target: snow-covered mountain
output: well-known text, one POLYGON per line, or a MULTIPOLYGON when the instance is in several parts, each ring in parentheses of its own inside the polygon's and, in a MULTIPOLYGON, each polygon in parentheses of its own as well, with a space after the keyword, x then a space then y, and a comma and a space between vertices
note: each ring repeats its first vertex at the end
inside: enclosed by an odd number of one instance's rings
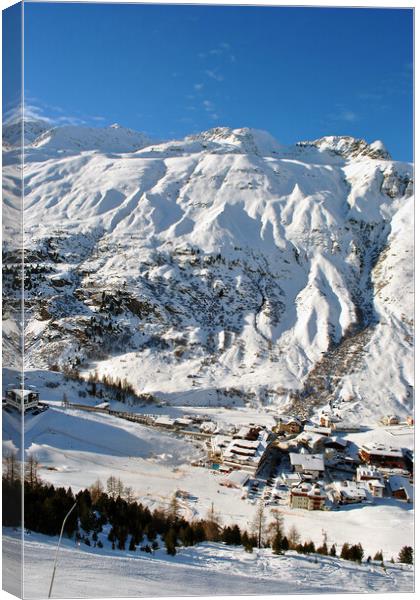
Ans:
POLYGON ((26 144, 31 144, 41 135, 51 128, 51 124, 47 121, 42 119, 28 119, 23 120, 19 119, 15 119, 8 123, 3 124, 2 131, 2 136, 3 148, 6 150, 21 146, 22 142, 23 128, 24 130, 24 138, 26 144))
MULTIPOLYGON (((66 126, 45 131, 25 145, 26 336, 27 368, 75 367, 128 378, 136 388, 173 404, 278 406, 280 411, 294 410, 306 415, 328 403, 336 403, 349 418, 373 418, 391 411, 404 414, 412 409, 413 227, 413 196, 412 165, 392 160, 382 142, 369 143, 349 137, 329 137, 285 147, 267 133, 250 129, 217 128, 178 140, 155 144, 141 134, 117 127, 97 129, 66 126)), ((13 151, 4 169, 6 214, 15 219, 18 194, 13 184, 13 151)), ((18 291, 13 240, 7 239, 6 278, 12 296, 18 291)), ((11 354, 17 336, 12 327, 5 351, 11 354)), ((11 299, 4 317, 11 317, 11 299)))

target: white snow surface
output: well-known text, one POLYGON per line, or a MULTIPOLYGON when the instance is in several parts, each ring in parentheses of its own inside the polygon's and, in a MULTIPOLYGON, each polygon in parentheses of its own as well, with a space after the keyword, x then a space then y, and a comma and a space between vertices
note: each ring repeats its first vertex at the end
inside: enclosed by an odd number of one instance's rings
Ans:
MULTIPOLYGON (((176 557, 168 557, 162 548, 152 557, 138 551, 134 553, 95 548, 76 548, 73 541, 63 540, 54 584, 53 597, 115 597, 118 590, 125 597, 140 597, 206 595, 244 595, 355 592, 413 592, 413 569, 409 566, 386 564, 386 571, 378 564, 360 565, 335 558, 319 557, 315 563, 314 556, 305 556, 290 552, 283 556, 274 556, 269 549, 246 553, 242 547, 231 547, 215 543, 207 543, 192 547, 179 549, 176 557)), ((24 554, 25 598, 46 597, 49 586, 57 539, 33 533, 24 537, 24 554)), ((5 550, 13 557, 8 566, 11 573, 19 568, 21 538, 18 532, 6 530, 4 540, 5 550)))
MULTIPOLYGON (((49 410, 36 416, 30 415, 25 416, 24 449, 27 457, 31 453, 40 461, 40 475, 43 481, 59 486, 70 487, 76 492, 89 486, 99 479, 105 484, 108 477, 112 475, 120 477, 125 485, 131 486, 136 499, 151 508, 166 508, 175 490, 183 490, 195 497, 195 501, 181 500, 182 512, 188 520, 206 518, 212 505, 225 526, 235 524, 251 531, 257 507, 241 498, 242 491, 221 486, 222 474, 207 468, 192 466, 191 461, 206 455, 202 440, 193 441, 179 434, 131 422, 114 416, 61 407, 61 398, 64 392, 71 402, 81 401, 77 393, 81 386, 76 382, 64 382, 60 374, 38 373, 32 377, 43 401, 50 403, 49 410), (60 382, 59 386, 52 388, 44 385, 53 382, 60 382)), ((340 548, 343 543, 362 544, 367 557, 382 549, 386 560, 396 557, 404 544, 413 546, 414 506, 393 498, 385 498, 370 504, 342 507, 337 511, 309 511, 289 508, 287 493, 278 505, 265 507, 266 524, 271 522, 271 510, 277 508, 282 512, 286 533, 294 524, 304 540, 312 539, 317 546, 322 544, 325 531, 330 544, 334 543, 340 548)), ((370 442, 413 449, 413 429, 405 426, 377 427, 354 433, 338 434, 350 442, 350 453, 357 455, 357 446, 370 442)), ((274 422, 273 413, 246 409, 194 408, 193 412, 212 419, 221 427, 238 426, 251 422, 271 426, 274 422)), ((8 450, 19 447, 21 430, 19 420, 14 413, 3 412, 3 448, 8 450)), ((143 407, 131 407, 132 412, 166 414, 173 418, 191 414, 190 406, 161 406, 148 405, 143 407)), ((127 410, 127 406, 112 402, 112 408, 127 410)), ((86 398, 81 403, 94 404, 94 400, 86 398)))
MULTIPOLYGON (((218 128, 179 140, 153 144, 143 135, 120 127, 88 128, 66 126, 47 130, 25 146, 25 238, 27 247, 41 258, 28 259, 28 269, 40 261, 48 270, 40 277, 32 275, 26 316, 27 367, 83 364, 85 369, 126 377, 139 392, 146 391, 175 404, 213 405, 275 405, 282 410, 291 409, 291 392, 301 389, 311 371, 321 362, 326 351, 339 347, 346 337, 352 337, 348 361, 330 358, 325 377, 335 381, 334 389, 313 392, 313 404, 348 400, 343 409, 349 418, 375 420, 384 413, 408 414, 412 408, 413 360, 412 338, 413 298, 413 236, 412 165, 391 160, 382 145, 348 137, 330 137, 285 148, 267 133, 249 129, 218 128), (98 317, 101 291, 114 295, 122 292, 144 305, 101 317, 114 335, 89 337, 89 352, 80 342, 92 317, 98 317), (41 328, 33 322, 45 321, 41 328)), ((5 199, 6 245, 14 251, 13 227, 19 221, 19 190, 16 186, 14 152, 5 152, 5 199)), ((12 353, 6 339, 6 351, 14 361, 12 353)))

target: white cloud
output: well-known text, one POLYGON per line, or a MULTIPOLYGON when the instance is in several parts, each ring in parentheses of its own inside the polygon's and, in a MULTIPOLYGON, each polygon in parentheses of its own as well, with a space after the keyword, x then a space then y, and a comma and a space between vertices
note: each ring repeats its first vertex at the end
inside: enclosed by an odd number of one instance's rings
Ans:
POLYGON ((337 111, 329 115, 329 118, 336 121, 353 122, 359 120, 359 116, 354 111, 340 105, 337 105, 337 111))
POLYGON ((214 103, 209 100, 204 100, 203 103, 204 109, 209 112, 215 111, 214 110, 214 103))
POLYGON ((23 116, 25 119, 36 120, 44 120, 48 122, 52 122, 52 119, 46 116, 41 108, 37 106, 26 103, 23 104, 19 103, 14 106, 5 112, 3 116, 3 122, 6 124, 15 122, 21 120, 23 116))
POLYGON ((96 115, 82 115, 78 116, 70 114, 66 114, 63 108, 47 104, 27 96, 27 100, 24 103, 22 112, 22 104, 18 103, 3 114, 3 120, 4 124, 19 121, 23 117, 27 120, 43 120, 52 126, 79 125, 86 125, 89 121, 98 122, 106 121, 105 117, 96 115))
POLYGON ((213 70, 209 69, 205 71, 205 73, 208 77, 220 82, 224 80, 224 77, 214 69, 213 70))
POLYGON ((196 91, 200 91, 204 88, 204 84, 202 83, 196 83, 195 85, 194 83, 194 88, 196 91))

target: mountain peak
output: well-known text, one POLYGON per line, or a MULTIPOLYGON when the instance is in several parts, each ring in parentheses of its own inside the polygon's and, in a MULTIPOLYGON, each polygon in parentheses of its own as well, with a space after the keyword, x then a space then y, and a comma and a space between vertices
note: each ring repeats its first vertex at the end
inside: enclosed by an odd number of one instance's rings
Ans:
POLYGON ((117 124, 114 124, 109 127, 90 127, 69 125, 58 127, 54 127, 42 133, 33 143, 33 147, 45 150, 75 152, 95 150, 103 152, 114 152, 118 153, 133 152, 149 145, 154 142, 144 134, 131 129, 125 128, 117 124))
POLYGON ((13 148, 20 145, 22 140, 22 129, 24 132, 24 140, 25 145, 33 143, 34 140, 51 128, 50 121, 25 117, 23 118, 17 118, 4 124, 3 125, 3 131, 2 135, 3 139, 3 144, 8 147, 13 148))
POLYGON ((315 140, 300 142, 296 145, 301 146, 317 147, 321 152, 328 151, 343 157, 344 158, 354 158, 363 156, 375 159, 391 160, 391 157, 383 142, 378 140, 370 144, 363 139, 350 136, 326 136, 315 140))
POLYGON ((192 136, 188 136, 188 140, 197 140, 203 142, 213 142, 219 144, 224 144, 233 146, 243 152, 264 156, 277 154, 282 150, 282 146, 278 143, 274 137, 266 131, 247 127, 242 128, 216 127, 192 136))

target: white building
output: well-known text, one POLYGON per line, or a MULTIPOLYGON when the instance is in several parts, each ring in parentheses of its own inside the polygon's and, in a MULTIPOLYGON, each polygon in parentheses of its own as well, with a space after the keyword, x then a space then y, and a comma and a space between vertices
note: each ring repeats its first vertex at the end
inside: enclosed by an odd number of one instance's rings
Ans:
POLYGON ((321 451, 324 447, 325 442, 327 438, 324 435, 313 432, 303 431, 294 438, 289 445, 289 447, 301 445, 307 448, 311 452, 315 453, 321 451))
POLYGON ((224 465, 237 469, 245 470, 253 475, 255 475, 265 462, 269 445, 269 432, 262 430, 258 432, 258 438, 253 440, 234 438, 223 452, 222 456, 224 465))
POLYGON ((361 465, 357 467, 356 474, 356 481, 361 482, 361 481, 378 480, 383 480, 383 476, 381 472, 374 468, 366 465, 361 465))
POLYGON ((300 485, 291 489, 289 495, 289 503, 292 508, 297 508, 309 510, 322 510, 325 505, 325 501, 327 497, 322 488, 318 484, 301 483, 300 485))
POLYGON ((304 426, 304 431, 312 433, 321 434, 319 435, 327 436, 331 435, 331 427, 329 427, 318 425, 308 424, 304 426))
POLYGON ((391 475, 388 480, 388 483, 391 494, 393 497, 411 502, 413 501, 413 486, 408 479, 409 478, 399 475, 391 475))
POLYGON ((368 489, 373 497, 378 497, 382 498, 384 496, 385 486, 385 485, 382 479, 372 479, 366 482, 366 484, 368 489))
POLYGON ((14 408, 19 411, 26 411, 31 409, 37 407, 39 402, 39 393, 35 391, 26 389, 11 389, 6 391, 5 396, 5 404, 14 408))
POLYGON ((313 454, 293 453, 289 454, 291 464, 295 472, 305 474, 310 476, 313 478, 318 478, 323 475, 325 469, 324 460, 324 456, 321 454, 313 454))
POLYGON ((155 419, 155 425, 162 427, 169 428, 173 428, 175 424, 175 420, 167 416, 161 416, 155 419))
POLYGON ((346 480, 342 481, 337 481, 332 484, 333 488, 333 492, 336 499, 340 504, 350 504, 363 502, 367 499, 367 495, 366 490, 363 485, 353 481, 346 480))
POLYGON ((220 484, 227 487, 240 488, 244 487, 250 479, 250 475, 248 472, 241 470, 234 470, 221 481, 220 484))

